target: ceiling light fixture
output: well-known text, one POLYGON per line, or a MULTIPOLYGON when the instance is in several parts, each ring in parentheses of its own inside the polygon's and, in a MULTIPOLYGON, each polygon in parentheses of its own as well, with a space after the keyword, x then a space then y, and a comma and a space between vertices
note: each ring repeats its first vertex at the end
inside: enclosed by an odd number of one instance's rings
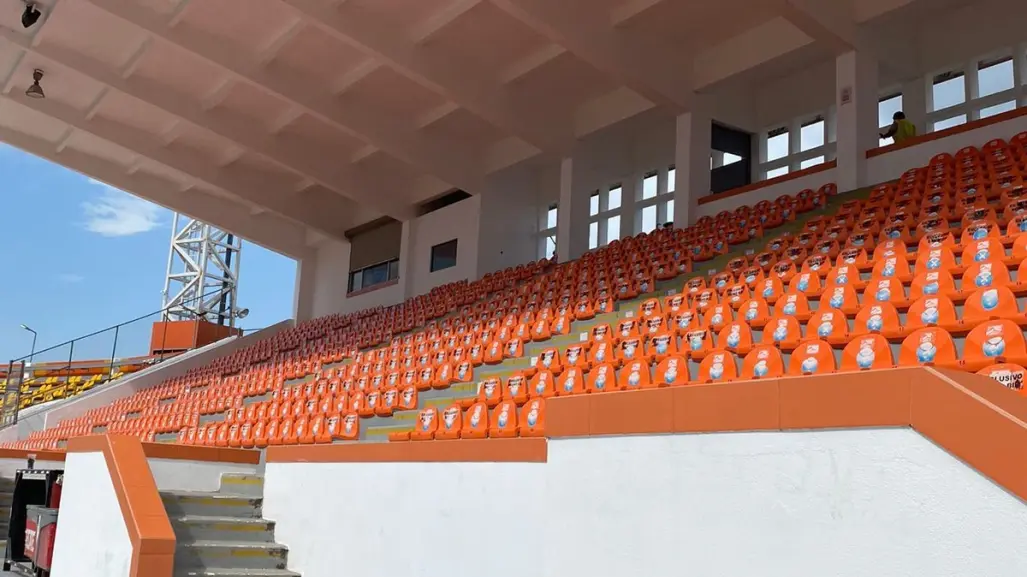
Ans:
POLYGON ((38 68, 33 71, 33 83, 25 92, 26 96, 36 99, 41 99, 45 98, 45 94, 40 84, 40 80, 43 78, 44 72, 38 68))
POLYGON ((24 28, 29 28, 36 24, 41 16, 42 12, 36 7, 36 3, 30 0, 24 0, 25 6, 21 19, 21 22, 24 28))

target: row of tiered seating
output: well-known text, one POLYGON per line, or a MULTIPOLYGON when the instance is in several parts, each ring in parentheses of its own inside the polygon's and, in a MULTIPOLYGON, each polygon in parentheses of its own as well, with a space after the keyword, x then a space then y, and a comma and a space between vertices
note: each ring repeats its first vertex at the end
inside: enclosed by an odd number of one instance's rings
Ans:
POLYGON ((728 261, 723 271, 681 282, 697 263, 711 261, 812 210, 824 208, 835 191, 831 186, 702 219, 689 229, 665 229, 623 240, 559 267, 544 260, 469 282, 450 284, 400 305, 310 321, 180 378, 33 435, 28 445, 59 446, 69 437, 104 430, 126 432, 150 439, 169 434, 182 443, 245 447, 360 439, 362 422, 411 422, 388 429, 390 440, 543 435, 546 398, 649 387, 931 364, 983 372, 1019 388, 1027 359, 1021 328, 1026 322, 1021 300, 1027 293, 1027 229, 1023 181, 1027 134, 1008 143, 997 141, 934 158, 928 166, 908 171, 898 182, 877 186, 866 199, 849 198, 832 213, 807 220, 798 232, 770 239, 763 251, 728 261), (670 285, 680 287, 663 298, 652 293, 670 285), (451 390, 466 394, 451 399, 437 395, 451 390))
POLYGON ((505 382, 484 382, 476 398, 460 401, 440 410, 431 406, 420 411, 413 430, 393 433, 391 440, 507 436, 519 416, 507 405, 556 396, 699 383, 929 365, 981 372, 1013 388, 1022 389, 1027 353, 1022 329, 1027 323, 1022 301, 1027 292, 1027 199, 1022 176, 1027 158, 1027 133, 1008 144, 996 139, 980 150, 968 146, 954 155, 937 155, 927 167, 907 171, 899 181, 875 187, 867 199, 846 201, 834 216, 810 219, 799 234, 771 239, 763 253, 731 260, 725 272, 689 280, 680 294, 645 300, 635 314, 614 326, 596 325, 586 341, 558 350, 545 350, 530 371, 512 373, 505 382))
MULTIPOLYGON (((69 437, 105 431, 136 434, 151 441, 173 433, 179 443, 262 447, 269 444, 357 439, 360 435, 360 418, 387 417, 395 412, 419 409, 419 392, 444 390, 457 383, 473 383, 479 366, 496 366, 524 354, 525 346, 570 334, 571 326, 614 311, 616 304, 653 291, 658 282, 670 281, 692 270, 692 262, 725 253, 728 246, 763 236, 763 231, 794 220, 799 213, 823 207, 833 187, 808 191, 745 211, 747 229, 726 213, 686 230, 665 229, 616 242, 569 265, 554 267, 548 260, 512 268, 471 283, 452 283, 397 306, 322 318, 298 326, 191 373, 33 435, 26 445, 59 447, 69 437), (727 233, 697 252, 691 240, 714 230, 727 233), (313 382, 285 388, 284 383, 313 376, 313 382), (388 342, 391 348, 360 352, 388 342)), ((541 405, 524 408, 520 422, 534 422, 541 405)))

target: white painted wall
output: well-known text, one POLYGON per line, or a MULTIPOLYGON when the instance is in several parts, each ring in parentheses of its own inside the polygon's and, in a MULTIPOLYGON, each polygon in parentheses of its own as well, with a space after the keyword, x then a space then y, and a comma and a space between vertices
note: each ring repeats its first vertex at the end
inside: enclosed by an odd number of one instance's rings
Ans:
POLYGON ((258 465, 152 458, 147 459, 151 473, 159 491, 169 490, 211 492, 219 490, 222 474, 255 474, 259 469, 258 465))
POLYGON ((276 538, 290 547, 290 568, 308 577, 334 577, 340 563, 363 577, 427 576, 536 575, 543 577, 648 575, 760 576, 905 577, 1021 576, 1027 571, 1027 506, 910 429, 870 429, 850 431, 639 436, 551 440, 548 464, 447 463, 267 464, 264 514, 277 522, 276 538), (409 536, 397 547, 396 534, 409 536))
POLYGON ((480 216, 477 271, 479 276, 499 270, 533 261, 539 258, 538 232, 542 230, 544 210, 555 200, 559 189, 558 173, 556 178, 549 177, 545 168, 531 164, 524 164, 490 177, 487 190, 480 196, 480 216))
MULTIPOLYGON (((1027 35, 1021 23, 1027 19, 1027 3, 1010 0, 977 0, 972 2, 957 2, 958 7, 940 10, 930 2, 922 2, 903 13, 899 12, 869 25, 869 29, 884 37, 897 40, 894 48, 909 52, 916 65, 911 71, 917 75, 932 75, 1000 49, 1027 42, 1027 35)), ((834 58, 824 51, 822 61, 805 66, 793 73, 776 77, 769 82, 756 84, 752 89, 758 131, 789 123, 797 117, 826 110, 835 103, 835 79, 834 58)), ((881 91, 897 88, 899 80, 886 65, 880 69, 881 91)))
POLYGON ((745 205, 753 205, 763 200, 768 200, 772 201, 785 194, 793 195, 807 188, 815 190, 826 184, 835 182, 837 169, 833 168, 823 171, 764 187, 751 191, 704 204, 698 206, 698 216, 712 216, 724 210, 732 210, 745 205))
POLYGON ((65 473, 51 573, 52 577, 128 577, 132 553, 132 546, 103 452, 69 453, 65 464, 65 473))
POLYGON ((536 564, 545 544, 542 530, 545 488, 544 463, 476 463, 282 464, 268 463, 265 475, 263 516, 276 522, 275 540, 289 547, 289 569, 308 577, 337 577, 340 565, 363 577, 463 576, 516 577, 542 574, 536 564))
MULTIPOLYGON (((0 478, 14 479, 15 475, 18 470, 27 468, 27 459, 15 459, 5 458, 0 460, 0 478)), ((60 470, 65 468, 65 462, 61 461, 45 461, 37 460, 34 464, 34 468, 40 470, 60 470)))
POLYGON ((463 279, 474 280, 478 278, 479 225, 482 199, 478 195, 419 217, 408 223, 409 245, 401 251, 400 276, 397 283, 353 296, 347 296, 350 255, 350 243, 328 240, 320 245, 312 259, 316 271, 309 277, 302 274, 299 280, 315 283, 312 291, 300 289, 298 294, 312 299, 311 314, 316 317, 339 313, 347 313, 380 306, 389 306, 401 303, 405 298, 426 293, 436 286, 463 279), (430 272, 431 247, 454 238, 458 239, 458 251, 457 266, 442 271, 430 272), (405 275, 413 277, 406 280, 405 275))
POLYGON ((792 120, 803 115, 819 113, 825 111, 835 103, 835 59, 831 58, 818 64, 804 68, 795 73, 775 79, 755 89, 755 105, 758 127, 754 132, 758 133, 777 126, 789 126, 792 120))
POLYGON ((478 279, 478 257, 479 227, 481 211, 481 197, 476 195, 417 218, 411 224, 411 234, 412 242, 409 253, 412 262, 407 265, 400 264, 403 270, 413 272, 412 295, 420 295, 429 292, 432 288, 455 281, 466 280, 472 281, 478 279), (431 247, 457 238, 457 259, 456 266, 438 271, 430 272, 431 247))
POLYGON ((995 138, 1009 139, 1019 133, 1027 130, 1027 116, 1022 116, 1007 121, 982 127, 895 151, 868 159, 868 182, 876 183, 896 179, 907 169, 927 165, 933 156, 940 153, 953 153, 966 146, 982 146, 987 142, 995 138))

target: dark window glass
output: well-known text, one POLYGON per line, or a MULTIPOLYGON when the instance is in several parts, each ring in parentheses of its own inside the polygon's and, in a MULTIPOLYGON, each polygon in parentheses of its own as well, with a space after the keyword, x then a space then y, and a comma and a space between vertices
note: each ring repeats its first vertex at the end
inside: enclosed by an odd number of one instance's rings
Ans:
POLYGON ((453 240, 433 246, 431 250, 431 255, 430 272, 434 272, 455 266, 457 261, 457 238, 453 240))
POLYGON ((398 259, 394 259, 377 264, 372 265, 350 273, 348 284, 348 292, 353 292, 365 289, 394 280, 398 278, 398 259))

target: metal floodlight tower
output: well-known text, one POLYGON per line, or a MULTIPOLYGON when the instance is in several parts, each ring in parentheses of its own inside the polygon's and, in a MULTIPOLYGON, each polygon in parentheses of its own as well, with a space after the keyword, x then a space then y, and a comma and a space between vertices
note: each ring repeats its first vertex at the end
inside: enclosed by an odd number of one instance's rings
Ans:
POLYGON ((237 287, 239 276, 242 240, 232 234, 205 223, 175 213, 173 223, 167 272, 163 294, 163 304, 166 320, 202 320, 221 325, 234 326, 236 318, 242 318, 244 309, 237 311, 237 287))

